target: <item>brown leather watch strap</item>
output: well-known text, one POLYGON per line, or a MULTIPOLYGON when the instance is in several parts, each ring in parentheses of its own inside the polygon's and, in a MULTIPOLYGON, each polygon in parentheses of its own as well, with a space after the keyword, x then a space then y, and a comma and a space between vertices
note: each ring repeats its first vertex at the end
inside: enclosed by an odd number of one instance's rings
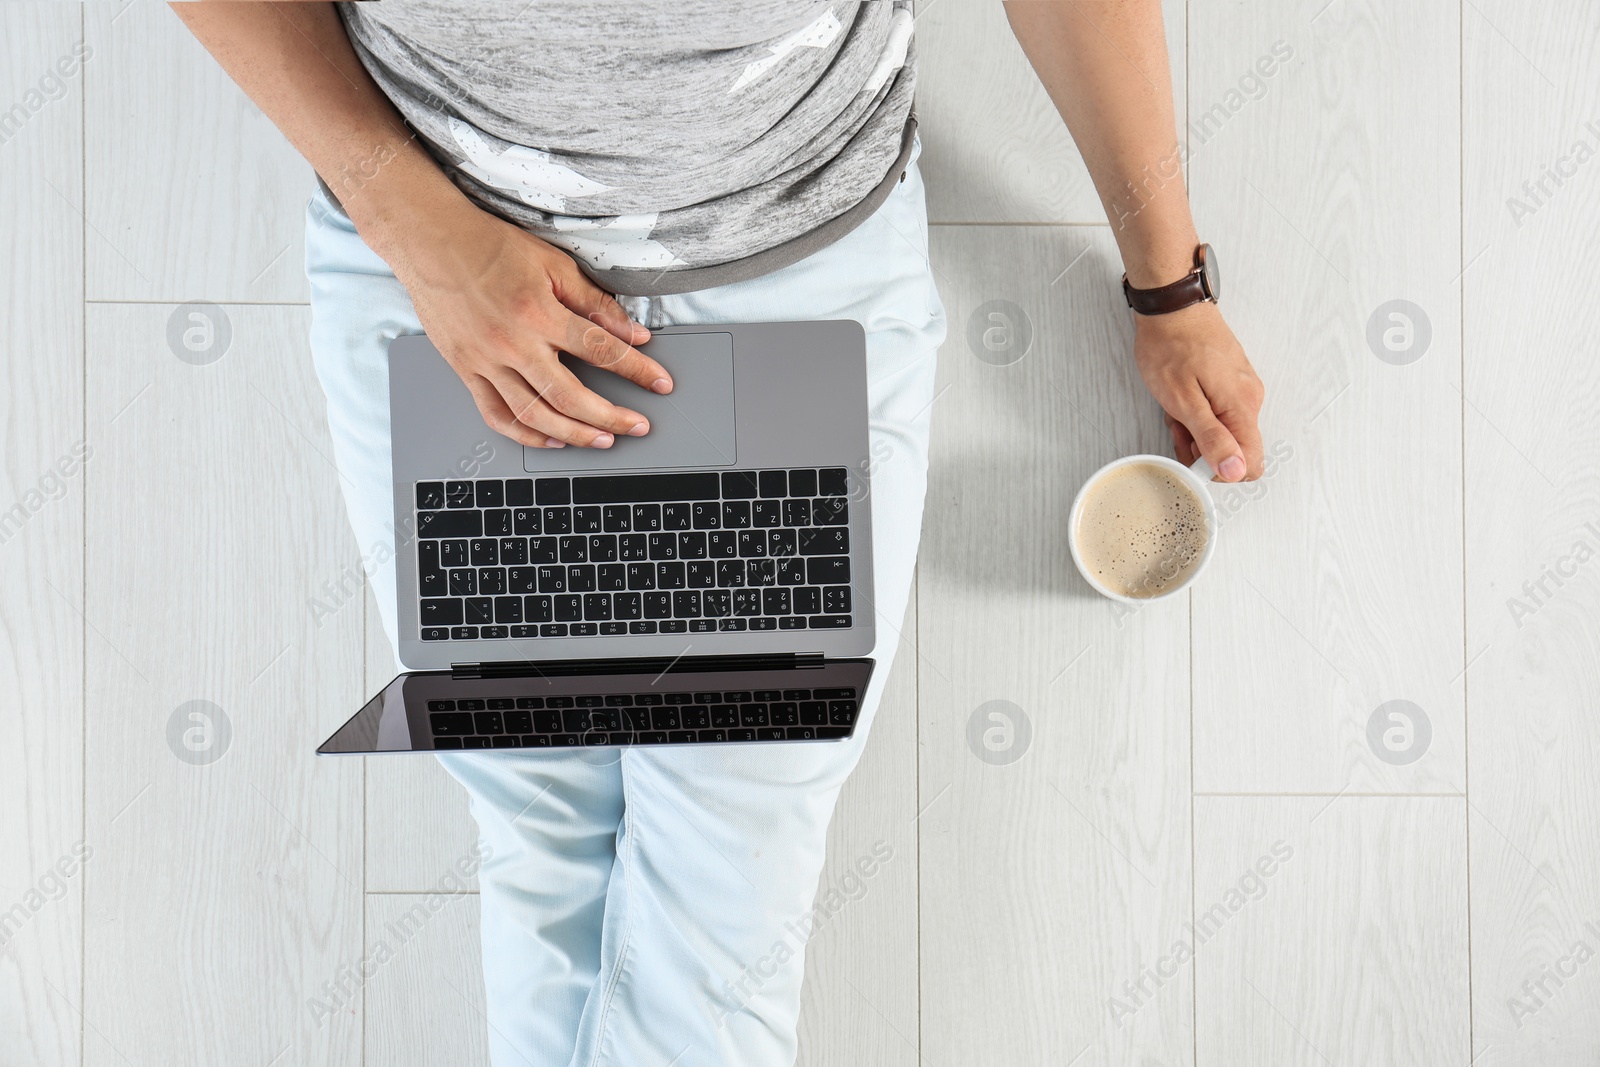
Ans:
POLYGON ((1193 271, 1177 281, 1163 286, 1146 289, 1135 288, 1129 282, 1125 273, 1122 280, 1123 291, 1129 307, 1142 315, 1156 315, 1170 313, 1203 301, 1216 299, 1216 295, 1208 289, 1205 274, 1205 259, 1210 246, 1202 244, 1196 249, 1196 264, 1193 271))

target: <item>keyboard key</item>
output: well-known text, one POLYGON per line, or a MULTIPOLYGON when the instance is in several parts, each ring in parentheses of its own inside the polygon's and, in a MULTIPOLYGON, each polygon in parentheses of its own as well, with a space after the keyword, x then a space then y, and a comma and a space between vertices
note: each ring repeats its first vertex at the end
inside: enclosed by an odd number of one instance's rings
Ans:
POLYGON ((848 524, 848 500, 843 497, 814 498, 811 510, 813 526, 843 526, 848 524))
POLYGON ((611 595, 607 593, 591 593, 583 596, 583 613, 585 621, 600 622, 611 620, 611 595))
POLYGON ((508 592, 519 593, 531 593, 536 591, 537 568, 531 567, 510 567, 508 571, 508 592))
POLYGON ((655 565, 650 563, 631 563, 627 565, 628 571, 628 590, 655 590, 656 569, 655 565))
POLYGON ((491 539, 480 539, 470 541, 470 562, 473 567, 495 566, 498 562, 498 541, 491 539))
POLYGON ((441 699, 429 700, 427 704, 429 711, 445 711, 456 710, 456 704, 455 700, 441 699))
POLYGON ((836 700, 828 702, 828 717, 830 725, 841 726, 849 726, 854 724, 858 707, 857 702, 853 700, 836 700))
POLYGON ((648 731, 637 733, 637 743, 646 745, 657 744, 668 744, 668 735, 666 732, 648 731))
POLYGON ((494 621, 498 623, 522 622, 522 598, 518 596, 496 596, 494 600, 494 621))
POLYGON ((739 710, 740 726, 751 727, 770 725, 768 718, 768 705, 751 703, 741 706, 739 710))
POLYGON ((704 743, 721 742, 725 742, 727 739, 726 731, 717 729, 707 729, 698 731, 698 737, 699 741, 704 743))
POLYGON ((451 640, 476 640, 478 637, 478 631, 477 627, 471 626, 457 626, 450 629, 450 636, 451 640))
POLYGON ((680 718, 681 708, 674 706, 652 708, 650 712, 651 728, 658 730, 675 730, 683 728, 680 718))
POLYGON ((744 560, 721 560, 717 566, 717 585, 726 588, 739 587, 745 584, 746 571, 744 560))
POLYGON ((432 510, 443 509, 446 505, 445 491, 443 482, 418 482, 416 486, 416 505, 418 510, 432 510))
POLYGON ((620 592, 613 594, 613 618, 621 620, 636 620, 642 617, 642 594, 638 592, 620 592))
POLYGON ((496 508, 483 512, 483 537, 508 537, 516 530, 516 524, 511 521, 511 512, 505 508, 496 508))
POLYGON ((418 518, 417 533, 418 538, 444 538, 481 537, 483 532, 481 512, 473 511, 436 511, 421 513, 418 518))
POLYGON ((623 503, 709 500, 719 497, 717 472, 689 472, 683 473, 579 477, 572 480, 572 496, 576 503, 623 503))
POLYGON ((537 712, 533 716, 535 730, 543 734, 558 733, 562 731, 562 724, 561 713, 557 711, 546 710, 537 712))
POLYGON ((434 743, 434 749, 461 749, 463 745, 463 739, 456 737, 437 738, 434 743))
POLYGON ((717 628, 717 620, 706 618, 701 619, 696 619, 688 620, 688 632, 693 633, 697 633, 714 632, 717 628))
POLYGON ((779 702, 770 705, 769 717, 771 725, 778 726, 796 726, 800 724, 799 719, 798 704, 794 702, 779 702))
POLYGON ((797 557, 778 560, 777 581, 779 585, 790 586, 805 584, 806 580, 805 560, 797 557))
POLYGON ((707 533, 695 531, 678 533, 677 554, 678 558, 688 560, 703 559, 707 557, 707 533))
POLYGON ((698 618, 701 614, 701 593, 697 590, 685 590, 673 594, 673 604, 672 615, 680 619, 698 618))
POLYGON ((817 474, 815 470, 792 470, 788 472, 789 494, 794 497, 810 497, 817 494, 817 474))
POLYGON ((787 495, 787 476, 785 471, 781 470, 761 471, 758 476, 759 493, 760 497, 775 497, 780 498, 787 495))
POLYGON ((751 526, 751 507, 749 501, 743 500, 723 501, 722 510, 722 525, 724 529, 743 529, 751 526))
POLYGON ((709 708, 703 705, 692 705, 682 709, 681 718, 684 729, 698 729, 711 728, 711 724, 709 708))
POLYGON ((478 594, 486 596, 491 596, 506 593, 507 573, 505 568, 495 567, 478 568, 478 594))
POLYGON ((567 696, 551 697, 546 699, 546 707, 553 709, 563 709, 575 707, 575 703, 574 698, 567 696))
POLYGON ((521 639, 536 638, 538 635, 538 626, 530 624, 523 624, 510 626, 511 631, 510 636, 514 639, 521 639))
POLYGON ((661 531, 661 508, 659 504, 634 504, 632 510, 632 527, 635 532, 651 533, 661 531))
POLYGON ((766 557, 768 546, 768 537, 764 530, 739 530, 738 537, 738 554, 742 557, 766 557))
POLYGON ((542 518, 543 532, 547 534, 570 534, 572 530, 572 522, 571 509, 566 507, 545 507, 542 512, 542 518))
POLYGON ((590 564, 572 564, 567 567, 567 576, 568 592, 583 593, 596 591, 596 579, 595 566, 590 564))
POLYGON ((851 595, 849 586, 830 586, 823 589, 823 613, 828 614, 848 614, 851 610, 851 595))
POLYGON ((496 479, 480 480, 475 484, 475 506, 480 509, 493 508, 501 508, 505 506, 504 489, 504 483, 496 479))
POLYGON ((587 544, 588 557, 590 561, 598 563, 608 563, 617 561, 619 548, 616 534, 597 534, 589 536, 587 544))
POLYGON ((647 535, 639 533, 617 535, 619 542, 619 558, 623 561, 642 561, 648 559, 648 539, 647 535))
POLYGON ((762 589, 762 613, 771 616, 781 616, 790 614, 790 589, 783 587, 762 589))
POLYGON ((476 594, 476 571, 470 568, 457 568, 449 571, 449 590, 452 596, 471 596, 476 594))
POLYGON ((750 586, 759 587, 768 587, 776 584, 776 561, 769 559, 749 559, 747 563, 747 582, 750 586))
POLYGON ((727 731, 728 740, 735 742, 756 741, 756 730, 751 728, 736 728, 727 731))
POLYGON ((731 728, 739 725, 739 709, 736 705, 726 704, 715 704, 710 707, 711 726, 718 728, 731 728))
POLYGON ((717 621, 719 630, 724 632, 743 631, 747 630, 747 620, 743 618, 723 618, 717 621))
POLYGON ((686 582, 689 588, 709 588, 716 585, 716 563, 708 560, 690 562, 686 564, 686 582))
POLYGON ((805 556, 824 556, 843 555, 849 552, 849 530, 844 527, 804 529, 798 533, 798 542, 799 554, 805 556))
POLYGON ((643 599, 644 614, 646 619, 662 619, 671 617, 671 594, 664 592, 652 592, 644 594, 643 599))
POLYGON ((421 639, 425 641, 440 641, 449 639, 449 629, 444 627, 426 627, 421 629, 421 639))
POLYGON ((604 699, 604 704, 608 707, 625 707, 631 705, 633 701, 632 697, 628 695, 607 695, 604 699))
POLYGON ((799 708, 801 721, 803 725, 821 726, 827 724, 827 705, 825 701, 800 701, 799 708))
POLYGON ((539 592, 544 593, 561 593, 566 591, 566 567, 558 565, 548 565, 536 568, 539 592))
POLYGON ((776 500, 758 500, 753 502, 751 510, 752 518, 752 526, 760 528, 771 528, 781 526, 783 518, 781 502, 776 500))
POLYGON ((721 504, 717 502, 697 502, 692 505, 692 525, 695 530, 710 530, 719 529, 721 525, 721 504))
POLYGON ((446 482, 446 493, 448 508, 473 508, 474 498, 473 487, 470 481, 457 480, 446 482))
POLYGON ((810 506, 809 499, 785 500, 783 507, 783 526, 798 528, 810 527, 811 523, 810 506))
POLYGON ((580 623, 575 622, 570 625, 569 632, 570 636, 593 636, 597 634, 598 630, 597 624, 588 622, 580 623))
POLYGON ((852 625, 850 615, 817 615, 809 617, 809 627, 813 629, 827 629, 848 628, 852 625))
POLYGON ((817 732, 814 727, 800 726, 790 726, 785 729, 785 736, 787 740, 815 740, 817 732))
POLYGON ((581 563, 587 562, 588 537, 581 535, 569 535, 558 537, 558 559, 564 563, 581 563))
POLYGON ((792 601, 793 609, 795 614, 810 615, 820 614, 821 609, 821 602, 820 589, 813 587, 806 587, 793 589, 792 601))
POLYGON ((545 595, 524 597, 524 617, 527 622, 534 623, 547 623, 553 621, 553 602, 552 597, 545 595))
POLYGON ((762 616, 750 618, 748 621, 750 630, 755 631, 764 631, 776 629, 778 620, 771 617, 762 616))
POLYGON ((542 698, 534 697, 521 697, 515 699, 515 707, 519 709, 539 709, 544 707, 544 702, 542 698))
MULTIPOLYGON (((538 478, 535 483, 535 500, 538 505, 555 505, 570 504, 572 500, 571 484, 567 478, 538 478)), ((586 503, 595 501, 580 501, 586 503)))
POLYGON ((749 617, 761 614, 761 590, 747 588, 734 590, 733 595, 733 612, 735 616, 749 617))
POLYGON ((653 634, 658 632, 659 628, 659 623, 655 621, 644 620, 628 622, 629 632, 635 634, 653 634))
POLYGON ((669 739, 671 743, 693 743, 699 740, 695 731, 674 731, 669 734, 669 739))
POLYGON ((597 566, 597 589, 601 591, 615 592, 626 589, 626 565, 618 563, 607 563, 597 566))
POLYGON ((582 605, 580 596, 573 594, 560 594, 553 597, 555 618, 557 623, 568 623, 582 621, 582 605))
MULTIPOLYGON (((724 471, 721 476, 722 497, 727 498, 755 498, 758 494, 757 474, 753 471, 724 471)), ((710 496, 715 494, 705 494, 710 496)))
POLYGON ((702 608, 704 615, 710 618, 722 618, 728 616, 731 611, 731 594, 727 589, 705 590, 702 595, 702 608))
POLYGON ((756 729, 757 739, 765 741, 777 740, 781 741, 786 739, 786 733, 785 728, 779 727, 762 727, 756 729))
POLYGON ((842 497, 848 494, 848 488, 847 469, 840 467, 823 469, 819 474, 818 481, 818 495, 842 497))
POLYGON ((472 718, 476 732, 480 734, 499 734, 504 732, 502 716, 498 711, 483 711, 472 714, 472 718))
POLYGON ((488 597, 470 597, 465 600, 465 624, 477 626, 493 624, 493 600, 488 597))
POLYGON ((461 739, 465 749, 486 748, 491 747, 490 739, 486 737, 481 737, 472 736, 461 739))
POLYGON ((663 532, 649 534, 649 560, 672 560, 677 558, 678 534, 663 532))
POLYGON ((528 561, 535 564, 556 562, 558 557, 558 538, 551 536, 529 538, 528 561))
POLYGON ((516 736, 500 735, 492 738, 492 747, 497 748, 509 748, 520 747, 520 738, 516 736))
POLYGON ((475 732, 472 713, 460 712, 430 714, 431 729, 434 736, 465 736, 475 732))
POLYGON ((601 533, 602 526, 601 508, 594 506, 579 506, 572 509, 574 533, 585 534, 601 533))
POLYGON ((718 559, 736 558, 738 554, 737 532, 730 530, 718 530, 708 533, 708 558, 718 559))
POLYGON ((849 558, 844 556, 816 557, 807 560, 807 575, 809 583, 815 585, 843 584, 849 581, 850 575, 849 558))
POLYGON ((567 636, 568 630, 567 624, 563 623, 549 623, 540 625, 540 637, 560 637, 567 636))
POLYGON ((628 633, 629 624, 621 621, 612 621, 599 623, 600 635, 610 636, 621 635, 628 633))
POLYGON ((685 564, 681 562, 662 562, 656 564, 657 572, 657 588, 672 590, 686 588, 686 581, 685 564))
POLYGON ((612 504, 603 507, 602 529, 609 533, 627 532, 631 530, 631 506, 624 504, 612 504))
POLYGON ((536 535, 542 532, 542 513, 539 509, 531 507, 512 509, 513 533, 524 536, 536 535))
POLYGON ((525 507, 534 503, 533 484, 531 479, 511 479, 506 482, 505 504, 512 507, 525 507))
POLYGON ((528 562, 528 541, 522 537, 501 537, 498 543, 499 560, 504 565, 520 565, 528 562))
POLYGON ((683 531, 692 529, 692 506, 686 502, 663 503, 662 508, 663 521, 662 528, 668 531, 683 531))

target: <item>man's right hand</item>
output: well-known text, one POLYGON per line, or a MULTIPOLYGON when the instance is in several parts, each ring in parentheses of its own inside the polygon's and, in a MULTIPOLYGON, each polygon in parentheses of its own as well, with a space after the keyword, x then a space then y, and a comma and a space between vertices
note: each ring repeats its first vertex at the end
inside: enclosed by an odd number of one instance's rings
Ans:
POLYGON ((611 447, 616 435, 644 435, 648 421, 637 412, 615 405, 584 386, 558 358, 559 351, 610 370, 652 392, 667 393, 672 387, 671 377, 661 365, 632 346, 649 340, 649 330, 632 321, 616 299, 586 277, 568 253, 462 199, 452 203, 449 218, 427 228, 438 237, 409 242, 403 263, 391 263, 410 295, 426 334, 469 388, 488 427, 523 444, 539 447, 611 447))

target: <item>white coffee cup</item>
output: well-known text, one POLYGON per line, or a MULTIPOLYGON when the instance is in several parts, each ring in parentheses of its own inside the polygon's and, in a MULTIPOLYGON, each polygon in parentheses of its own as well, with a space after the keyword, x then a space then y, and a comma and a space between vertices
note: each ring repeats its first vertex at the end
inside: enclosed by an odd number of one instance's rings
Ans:
POLYGON ((1090 587, 1109 599, 1125 603, 1138 604, 1167 599, 1188 588, 1206 568, 1216 548, 1218 529, 1218 515, 1209 487, 1214 473, 1203 456, 1188 468, 1166 456, 1141 454, 1125 457, 1104 465, 1087 479, 1074 498, 1068 518, 1069 546, 1074 563, 1090 587), (1108 589, 1091 573, 1080 552, 1078 527, 1088 490, 1113 471, 1134 464, 1147 464, 1162 467, 1178 475, 1195 493, 1204 507, 1207 531, 1206 542, 1199 562, 1184 579, 1155 595, 1147 597, 1133 597, 1108 589))

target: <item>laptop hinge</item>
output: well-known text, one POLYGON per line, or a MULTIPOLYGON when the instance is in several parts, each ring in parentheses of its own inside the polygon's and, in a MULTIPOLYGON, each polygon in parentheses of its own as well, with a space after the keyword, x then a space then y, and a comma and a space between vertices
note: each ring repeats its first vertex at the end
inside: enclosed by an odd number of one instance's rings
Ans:
POLYGON ((596 674, 654 674, 752 670, 814 669, 824 667, 826 660, 821 652, 727 655, 543 661, 508 661, 452 664, 452 676, 463 679, 534 676, 566 676, 596 674))

